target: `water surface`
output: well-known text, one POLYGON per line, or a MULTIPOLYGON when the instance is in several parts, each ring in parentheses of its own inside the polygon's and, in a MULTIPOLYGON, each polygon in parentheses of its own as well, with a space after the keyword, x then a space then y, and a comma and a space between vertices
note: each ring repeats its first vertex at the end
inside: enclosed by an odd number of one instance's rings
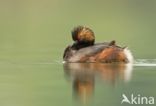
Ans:
POLYGON ((121 101, 123 92, 126 96, 130 96, 133 92, 134 95, 153 96, 156 98, 156 91, 155 93, 156 86, 155 81, 156 83, 156 51, 154 45, 156 45, 155 38, 156 40, 156 20, 156 0, 119 0, 115 1, 109 0, 55 0, 0 0, 0 106, 76 106, 74 105, 83 106, 87 105, 90 106, 121 106, 121 101), (73 27, 78 25, 84 25, 89 27, 95 32, 96 42, 108 42, 112 40, 116 40, 117 44, 121 46, 128 46, 135 58, 135 61, 133 65, 117 65, 93 64, 62 64, 62 54, 67 45, 72 44, 71 31, 73 27))
POLYGON ((0 64, 0 105, 5 106, 11 105, 20 106, 41 106, 45 105, 50 106, 54 106, 52 105, 58 106, 62 105, 67 106, 79 105, 86 106, 100 106, 104 105, 115 106, 121 105, 122 95, 123 93, 129 96, 129 95, 133 94, 137 96, 139 94, 145 96, 151 96, 156 97, 156 91, 155 93, 156 84, 155 86, 156 78, 156 74, 155 59, 137 59, 133 65, 127 64, 128 65, 118 64, 111 64, 79 63, 64 63, 64 64, 60 61, 33 63, 25 62, 21 63, 17 62, 7 62, 1 61, 0 64))

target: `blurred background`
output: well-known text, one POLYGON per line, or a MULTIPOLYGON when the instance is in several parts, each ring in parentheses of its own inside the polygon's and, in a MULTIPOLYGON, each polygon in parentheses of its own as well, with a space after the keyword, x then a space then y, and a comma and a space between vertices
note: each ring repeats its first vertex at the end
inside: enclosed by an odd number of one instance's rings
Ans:
POLYGON ((62 60, 62 54, 64 49, 67 45, 72 43, 71 34, 71 29, 75 26, 80 25, 84 25, 90 27, 95 32, 96 36, 96 42, 100 42, 107 41, 116 40, 118 44, 124 46, 128 46, 131 50, 136 58, 155 58, 156 52, 154 45, 156 45, 155 41, 156 29, 155 31, 156 25, 156 0, 120 0, 116 1, 112 0, 90 0, 40 0, 0 0, 0 58, 10 58, 10 57, 14 59, 31 58, 31 56, 42 61, 58 60, 62 60))
MULTIPOLYGON (((28 106, 53 105, 57 106, 64 105, 68 106, 72 105, 71 100, 72 90, 71 83, 67 83, 64 79, 64 76, 62 64, 62 55, 66 46, 72 43, 71 35, 71 31, 74 26, 83 25, 90 27, 95 32, 96 42, 116 40, 118 45, 124 46, 128 46, 136 59, 151 59, 156 58, 155 40, 156 38, 156 0, 83 0, 0 0, 0 106, 28 106)), ((120 96, 123 92, 123 88, 125 88, 125 92, 131 92, 138 91, 143 94, 153 96, 150 94, 156 95, 154 92, 155 86, 154 82, 156 81, 154 72, 155 68, 138 68, 131 83, 126 85, 119 84, 113 91, 110 86, 101 85, 101 83, 98 83, 95 95, 96 100, 94 105, 114 105, 112 104, 120 105, 120 96), (138 90, 139 86, 143 88, 142 90, 138 90), (149 87, 145 85, 149 83, 149 87), (146 78, 141 77, 140 74, 146 78), (146 70, 141 72, 140 70, 146 70), (148 73, 147 70, 151 70, 148 73)))

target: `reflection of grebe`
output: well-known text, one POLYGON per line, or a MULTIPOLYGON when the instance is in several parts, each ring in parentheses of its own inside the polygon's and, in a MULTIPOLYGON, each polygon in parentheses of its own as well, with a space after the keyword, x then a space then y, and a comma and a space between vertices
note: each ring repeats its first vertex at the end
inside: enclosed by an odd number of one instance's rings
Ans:
POLYGON ((122 64, 124 63, 116 64, 112 64, 94 63, 64 63, 64 70, 66 77, 72 81, 73 91, 74 97, 76 97, 82 100, 83 102, 87 100, 93 93, 96 80, 95 76, 99 77, 100 79, 109 83, 112 85, 117 84, 118 81, 116 80, 121 80, 125 82, 129 81, 131 77, 132 69, 132 64, 122 64))
POLYGON ((73 95, 75 99, 79 99, 84 102, 91 96, 94 90, 94 74, 95 74, 93 70, 88 69, 87 67, 90 67, 90 64, 73 63, 65 63, 64 66, 64 70, 66 77, 72 81, 73 93, 73 95), (80 68, 81 66, 81 70, 80 68))
POLYGON ((118 46, 115 43, 115 41, 94 44, 95 40, 94 32, 89 28, 81 26, 77 26, 79 27, 74 28, 72 32, 72 36, 74 43, 66 48, 64 52, 64 56, 63 57, 64 61, 71 62, 102 62, 107 63, 118 62, 127 63, 132 62, 132 57, 131 53, 127 48, 118 46))

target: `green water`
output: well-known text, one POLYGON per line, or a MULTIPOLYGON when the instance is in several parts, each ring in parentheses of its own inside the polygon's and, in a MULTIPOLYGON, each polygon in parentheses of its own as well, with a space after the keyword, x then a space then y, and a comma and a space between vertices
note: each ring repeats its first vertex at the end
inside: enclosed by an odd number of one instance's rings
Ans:
MULTIPOLYGON (((61 106, 59 105, 68 106, 75 106, 73 105, 80 106, 101 106, 105 105, 114 106, 121 105, 122 95, 123 93, 129 96, 133 94, 137 96, 138 94, 149 97, 150 96, 156 97, 155 89, 156 87, 155 83, 156 81, 155 74, 156 76, 155 67, 136 66, 129 72, 130 77, 126 78, 125 75, 126 71, 122 68, 112 67, 114 68, 104 68, 103 66, 99 66, 103 68, 95 67, 94 66, 94 70, 89 69, 90 71, 86 70, 87 66, 83 67, 76 68, 66 69, 62 63, 32 63, 1 63, 0 66, 0 105, 3 106, 44 106, 44 105, 49 106, 61 106), (86 83, 91 82, 91 86, 92 90, 86 95, 85 92, 78 92, 74 87, 75 79, 80 79, 80 82, 85 84, 86 83)), ((72 66, 76 65, 78 63, 73 63, 72 66)), ((87 67, 92 67, 93 64, 87 67)), ((85 89, 88 90, 90 89, 85 89)))
MULTIPOLYGON (((131 94, 145 96, 152 96, 156 98, 155 86, 156 78, 156 69, 155 64, 156 52, 155 48, 156 30, 155 31, 156 23, 156 1, 152 0, 120 0, 116 1, 110 0, 84 0, 43 0, 45 1, 37 0, 0 0, 0 106, 71 106, 78 105, 86 106, 84 105, 93 106, 120 106, 123 92, 128 98, 131 94), (72 41, 70 31, 75 25, 85 25, 90 27, 95 32, 96 42, 99 42, 115 40, 122 46, 128 46, 132 52, 136 61, 131 71, 126 71, 126 66, 113 66, 95 65, 77 64, 79 68, 74 65, 64 65, 62 62, 62 55, 65 47, 73 42, 72 41), (127 72, 130 74, 125 74, 127 72)), ((127 105, 126 103, 122 105, 127 105)))

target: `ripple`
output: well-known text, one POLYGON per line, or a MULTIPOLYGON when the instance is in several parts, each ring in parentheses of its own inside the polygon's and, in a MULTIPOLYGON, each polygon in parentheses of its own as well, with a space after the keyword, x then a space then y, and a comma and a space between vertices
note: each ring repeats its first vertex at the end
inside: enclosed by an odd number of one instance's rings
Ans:
POLYGON ((156 59, 137 59, 135 60, 133 65, 136 66, 156 66, 156 59))
MULTIPOLYGON (((66 61, 62 61, 61 59, 59 60, 46 61, 40 62, 36 62, 22 61, 0 61, 0 65, 5 65, 3 64, 10 65, 8 64, 17 65, 23 64, 28 65, 54 65, 58 64, 58 65, 66 63, 64 62, 66 61)), ((155 67, 156 65, 156 59, 135 59, 132 65, 131 63, 129 63, 133 66, 140 66, 155 67)))

